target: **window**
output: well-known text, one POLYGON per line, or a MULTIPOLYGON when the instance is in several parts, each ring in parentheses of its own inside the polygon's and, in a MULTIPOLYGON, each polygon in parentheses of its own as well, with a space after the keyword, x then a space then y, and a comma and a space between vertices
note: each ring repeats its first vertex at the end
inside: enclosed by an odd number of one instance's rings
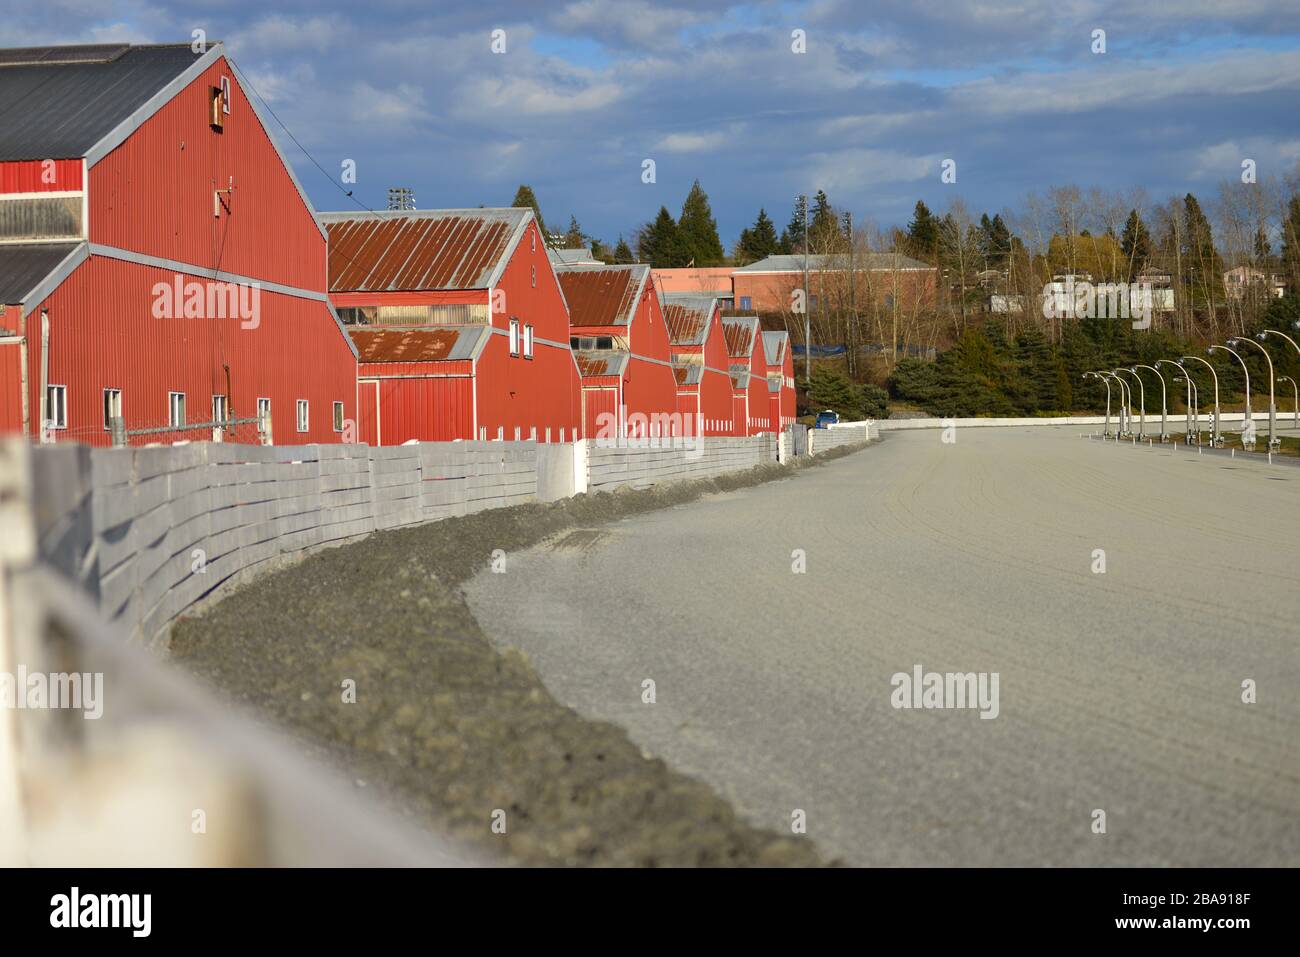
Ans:
POLYGON ((40 241, 45 240, 80 239, 83 233, 83 197, 79 194, 74 196, 65 195, 13 198, 0 196, 0 240, 40 241))
POLYGON ((533 287, 536 287, 536 266, 533 266, 531 270, 531 282, 533 287))
POLYGON ((271 423, 271 400, 268 398, 258 398, 256 407, 257 411, 258 427, 259 432, 264 433, 270 431, 271 423))
POLYGON ((227 76, 220 77, 220 89, 222 101, 222 114, 230 114, 231 96, 231 79, 227 76))
POLYGON ((512 317, 509 321, 509 349, 511 357, 520 355, 520 334, 519 321, 512 317))
POLYGON ((813 309, 817 308, 818 304, 818 296, 810 294, 808 298, 809 300, 809 308, 813 309))
POLYGON ((179 428, 184 426, 186 422, 185 407, 186 394, 182 392, 169 392, 169 425, 174 428, 179 428))
POLYGON ((209 126, 215 130, 219 131, 223 128, 224 120, 223 102, 224 98, 221 86, 210 87, 209 106, 209 126))
POLYGON ((531 251, 534 252, 536 251, 536 240, 537 236, 535 230, 530 229, 531 247, 531 251))
POLYGON ((525 324, 523 331, 523 356, 527 359, 532 359, 534 352, 534 330, 532 324, 525 324))
POLYGON ((48 385, 46 396, 46 416, 48 427, 59 429, 67 429, 67 408, 66 403, 67 389, 65 385, 48 385))
POLYGON ((120 389, 106 388, 103 391, 104 430, 111 430, 113 419, 122 417, 122 395, 120 389))
POLYGON ((570 337, 570 343, 571 349, 575 350, 580 349, 580 344, 581 340, 577 337, 570 337))
POLYGON ((297 432, 302 433, 309 431, 309 407, 308 400, 302 399, 298 399, 296 404, 297 418, 297 432))
POLYGON ((228 410, 227 397, 224 395, 214 395, 212 398, 212 419, 214 423, 223 423, 228 417, 228 410))
POLYGON ((341 400, 333 402, 333 431, 341 433, 344 429, 344 404, 341 400))
POLYGON ((613 349, 614 346, 612 337, 603 336, 605 337, 597 337, 595 341, 595 348, 602 350, 606 350, 613 349))
POLYGON ((743 310, 748 311, 752 310, 752 297, 748 296, 742 296, 740 299, 740 308, 743 310))

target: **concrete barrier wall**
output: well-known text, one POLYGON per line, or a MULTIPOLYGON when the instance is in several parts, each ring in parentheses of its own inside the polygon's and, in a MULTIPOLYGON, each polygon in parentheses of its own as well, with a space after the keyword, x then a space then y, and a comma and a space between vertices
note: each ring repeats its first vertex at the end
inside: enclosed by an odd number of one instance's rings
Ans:
POLYGON ((775 434, 766 433, 755 437, 703 437, 694 441, 692 448, 618 447, 600 447, 595 443, 589 443, 588 488, 593 491, 610 490, 623 486, 642 488, 669 481, 705 478, 727 472, 752 468, 758 465, 777 462, 778 438, 775 434))
MULTIPOLYGON (((941 428, 951 424, 961 427, 1071 426, 1077 425, 1084 426, 1105 425, 1106 416, 1071 416, 1067 417, 1032 417, 1010 418, 976 417, 951 419, 935 418, 900 419, 881 420, 877 425, 881 431, 941 428)), ((1244 419, 1244 412, 1220 412, 1220 424, 1225 428, 1231 421, 1240 424, 1244 419)), ((1154 412, 1148 407, 1146 414, 1148 426, 1153 420, 1158 424, 1160 416, 1159 407, 1154 412)), ((1186 414, 1180 411, 1168 413, 1168 422, 1186 421, 1186 414)), ((1212 414, 1212 410, 1201 406, 1200 417, 1203 429, 1212 414)), ((1256 422, 1268 420, 1268 412, 1253 412, 1252 417, 1256 422)), ((1117 407, 1111 418, 1112 426, 1118 422, 1119 412, 1117 407)), ((1278 421, 1283 422, 1285 414, 1278 412, 1278 421)), ((1134 409, 1132 417, 1135 423, 1139 413, 1134 409)))
MULTIPOLYGON (((41 559, 81 585, 107 619, 124 627, 135 640, 151 645, 163 637, 171 623, 224 583, 237 583, 315 549, 389 529, 539 500, 551 501, 581 492, 645 487, 669 481, 707 477, 777 461, 778 436, 769 433, 758 437, 704 437, 694 449, 637 447, 599 448, 588 442, 542 445, 530 441, 433 443, 379 448, 352 445, 262 446, 212 443, 117 449, 70 444, 34 447, 30 462, 41 559)), ((844 429, 813 451, 861 439, 860 430, 844 429)))
POLYGON ((873 422, 840 424, 827 428, 807 430, 811 454, 816 454, 841 445, 863 442, 880 435, 873 422))
POLYGON ((531 442, 462 442, 379 448, 363 446, 259 446, 206 443, 150 448, 104 449, 75 445, 36 448, 32 457, 40 552, 45 561, 83 585, 109 620, 123 624, 137 641, 154 642, 176 617, 225 581, 309 550, 386 529, 536 500, 538 488, 537 446, 531 442))

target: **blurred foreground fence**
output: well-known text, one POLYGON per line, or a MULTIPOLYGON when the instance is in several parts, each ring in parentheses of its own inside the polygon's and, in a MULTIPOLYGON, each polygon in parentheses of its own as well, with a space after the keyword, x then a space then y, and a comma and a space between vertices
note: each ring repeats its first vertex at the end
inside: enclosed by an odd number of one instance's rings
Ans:
POLYGON ((32 495, 32 450, 22 440, 0 443, 0 865, 457 865, 475 863, 471 855, 376 813, 373 803, 363 804, 341 778, 301 756, 299 748, 273 731, 236 716, 187 679, 127 640, 126 629, 104 621, 91 597, 40 559, 32 495))

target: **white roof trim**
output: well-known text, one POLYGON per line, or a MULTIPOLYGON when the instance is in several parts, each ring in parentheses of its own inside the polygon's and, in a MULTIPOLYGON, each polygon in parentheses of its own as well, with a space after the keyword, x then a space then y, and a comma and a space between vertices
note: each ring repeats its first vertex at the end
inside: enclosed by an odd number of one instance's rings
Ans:
POLYGON ((43 301, 83 262, 90 256, 89 243, 83 242, 76 245, 59 264, 19 301, 22 306, 21 315, 24 319, 43 301))

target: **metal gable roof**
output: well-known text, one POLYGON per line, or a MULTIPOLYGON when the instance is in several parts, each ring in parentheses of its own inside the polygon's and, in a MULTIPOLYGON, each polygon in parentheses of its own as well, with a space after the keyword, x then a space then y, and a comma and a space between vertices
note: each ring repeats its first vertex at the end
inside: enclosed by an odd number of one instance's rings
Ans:
MULTIPOLYGON (((901 254, 889 252, 858 253, 854 257, 854 270, 929 269, 936 268, 924 262, 901 254)), ((777 254, 735 269, 734 273, 802 273, 804 258, 800 254, 777 254)), ((808 258, 809 271, 847 270, 849 265, 848 254, 811 254, 808 258)))
POLYGON ((0 50, 0 162, 81 157, 208 53, 194 53, 189 44, 131 46, 123 44, 0 50))
POLYGON ((785 357, 785 350, 788 344, 788 332, 779 331, 763 331, 762 337, 766 361, 768 365, 782 365, 785 357))
POLYGON ((329 284, 330 292, 487 289, 497 281, 533 213, 527 208, 363 212, 326 212, 318 214, 329 235, 329 284))
POLYGON ((571 265, 555 265, 555 271, 569 309, 571 326, 599 326, 630 325, 650 271, 649 265, 640 264, 611 266, 571 265))
POLYGON ((759 319, 755 316, 728 316, 722 318, 724 337, 730 358, 750 358, 754 347, 754 340, 759 330, 759 319))
POLYGON ((672 345, 691 346, 702 345, 707 338, 712 316, 716 308, 715 298, 689 295, 668 294, 663 297, 663 309, 672 345))
POLYGON ((599 350, 584 350, 573 353, 582 377, 589 377, 621 375, 625 370, 630 360, 629 354, 621 351, 599 350))
POLYGON ((406 329, 353 327, 348 329, 348 334, 356 346, 359 362, 410 362, 454 360, 465 360, 473 358, 479 341, 491 333, 487 326, 469 326, 432 329, 406 329))
POLYGON ((0 306, 23 304, 27 296, 55 271, 57 267, 84 243, 78 242, 58 243, 0 244, 0 306))
POLYGON ((702 380, 703 364, 696 362, 673 362, 673 370, 677 385, 682 386, 698 385, 702 380))

